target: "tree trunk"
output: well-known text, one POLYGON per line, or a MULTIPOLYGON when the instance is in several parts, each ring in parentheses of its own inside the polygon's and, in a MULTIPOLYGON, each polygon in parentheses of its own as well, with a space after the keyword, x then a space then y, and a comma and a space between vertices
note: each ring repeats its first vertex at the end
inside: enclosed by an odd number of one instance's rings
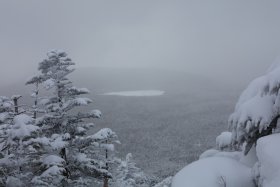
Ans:
POLYGON ((103 187, 108 187, 108 178, 106 176, 104 179, 104 183, 103 187))
MULTIPOLYGON (((107 162, 108 158, 108 151, 107 148, 105 152, 106 164, 106 168, 107 172, 109 168, 108 165, 108 160, 107 162)), ((108 187, 108 178, 106 175, 104 178, 104 183, 103 187, 108 187)), ((108 140, 106 140, 106 145, 108 142, 108 140)))
POLYGON ((38 96, 39 93, 38 88, 39 84, 38 86, 38 81, 36 84, 36 89, 35 93, 36 97, 35 95, 34 107, 35 106, 33 118, 36 119, 37 117, 37 111, 35 110, 37 110, 38 96))
POLYGON ((14 98, 13 100, 14 102, 14 106, 15 114, 18 114, 19 113, 18 108, 18 98, 14 98))

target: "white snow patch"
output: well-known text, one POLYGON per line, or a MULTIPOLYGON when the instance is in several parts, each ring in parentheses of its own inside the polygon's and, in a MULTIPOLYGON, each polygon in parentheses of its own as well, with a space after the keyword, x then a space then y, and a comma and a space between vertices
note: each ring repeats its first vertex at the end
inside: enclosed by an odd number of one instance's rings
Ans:
POLYGON ((136 97, 140 97, 155 96, 160 96, 164 94, 165 92, 166 91, 156 90, 138 90, 134 91, 129 91, 113 92, 105 93, 102 95, 107 95, 124 96, 128 96, 132 97, 132 96, 136 97))
POLYGON ((230 132, 222 132, 218 137, 217 135, 216 142, 216 146, 220 149, 222 150, 227 147, 230 147, 232 139, 232 133, 230 132))
POLYGON ((59 167, 55 165, 49 168, 41 174, 41 177, 44 177, 49 178, 57 176, 63 173, 64 171, 65 173, 65 169, 61 167, 59 167))
POLYGON ((12 139, 17 138, 22 140, 22 139, 26 137, 31 136, 31 134, 37 131, 39 131, 40 128, 38 126, 32 125, 33 119, 25 114, 21 114, 16 116, 15 116, 13 120, 14 120, 14 125, 11 127, 13 127, 9 132, 9 134, 12 139))
POLYGON ((114 132, 109 128, 104 128, 100 130, 96 133, 87 137, 88 138, 92 138, 96 140, 104 140, 114 136, 116 136, 115 132, 114 132))
POLYGON ((100 118, 102 115, 101 111, 99 110, 95 110, 97 109, 90 111, 90 115, 92 115, 96 117, 96 118, 100 118))
POLYGON ((225 151, 221 151, 215 149, 211 149, 207 150, 200 155, 199 160, 202 159, 212 157, 224 157, 233 159, 239 161, 240 161, 242 157, 243 159, 243 153, 238 151, 230 152, 225 151))
POLYGON ((2 112, 4 113, 0 113, 0 122, 4 122, 9 116, 9 113, 7 112, 2 112))
POLYGON ((48 89, 46 90, 53 88, 55 85, 55 80, 51 78, 49 79, 48 79, 45 81, 43 83, 44 88, 48 89))
POLYGON ((210 149, 205 151, 199 156, 199 159, 202 159, 215 156, 215 155, 221 151, 214 149, 210 149))
POLYGON ((114 144, 101 144, 100 146, 105 149, 110 151, 114 151, 115 149, 114 144))
POLYGON ((46 156, 45 158, 43 158, 42 162, 46 167, 55 166, 55 165, 58 166, 63 166, 63 165, 65 162, 65 160, 58 156, 54 155, 50 155, 46 156))
POLYGON ((7 180, 6 181, 6 187, 20 187, 24 186, 22 182, 21 183, 20 179, 17 178, 12 176, 8 176, 7 180))
POLYGON ((259 169, 260 179, 263 186, 264 187, 279 187, 280 177, 280 153, 279 146, 280 138, 280 134, 274 134, 259 139, 257 142, 256 150, 258 159, 259 159, 259 165, 260 165, 259 169))

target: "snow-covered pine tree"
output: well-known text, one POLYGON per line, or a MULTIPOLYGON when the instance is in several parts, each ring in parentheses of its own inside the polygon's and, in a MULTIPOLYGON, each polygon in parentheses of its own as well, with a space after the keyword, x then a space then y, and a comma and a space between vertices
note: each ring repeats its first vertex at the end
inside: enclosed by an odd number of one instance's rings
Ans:
POLYGON ((126 156, 125 160, 120 160, 119 162, 119 166, 115 169, 114 173, 114 177, 111 184, 114 187, 147 187, 151 186, 151 181, 140 168, 137 167, 135 163, 132 159, 132 154, 130 153, 129 152, 126 156))
MULTIPOLYGON (((97 177, 104 180, 99 180, 91 181, 100 186, 108 185, 108 181, 113 177, 111 173, 113 169, 112 167, 115 163, 115 157, 114 152, 115 148, 114 144, 119 143, 117 136, 115 132, 108 128, 102 128, 97 133, 88 136, 82 139, 78 139, 75 141, 83 141, 83 143, 78 143, 76 149, 79 149, 80 151, 78 158, 80 159, 78 164, 76 160, 76 165, 72 166, 75 168, 77 166, 81 168, 85 168, 83 172, 94 171, 97 169, 95 168, 90 168, 94 166, 89 162, 96 162, 102 170, 108 174, 102 176, 101 174, 95 173, 100 176, 97 177)), ((92 175, 88 175, 84 176, 84 180, 86 180, 90 182, 90 178, 88 176, 92 175)), ((77 177, 81 175, 81 173, 77 173, 77 177)), ((75 171, 79 171, 82 169, 78 169, 75 171)))
POLYGON ((44 77, 41 75, 36 75, 38 76, 34 76, 27 81, 26 84, 27 85, 31 85, 33 84, 35 88, 34 89, 31 94, 31 96, 34 100, 34 104, 31 108, 31 112, 33 113, 33 118, 35 119, 37 118, 37 114, 39 111, 38 105, 39 97, 38 99, 39 91, 39 85, 44 81, 44 77))
POLYGON ((12 96, 12 100, 6 97, 0 97, 0 114, 1 118, 0 122, 1 130, 1 159, 0 157, 1 179, 0 184, 3 186, 29 186, 32 178, 37 169, 37 164, 43 149, 42 139, 39 137, 40 131, 39 127, 35 125, 34 120, 29 116, 20 112, 21 110, 18 106, 17 102, 13 102, 14 100, 18 101, 21 96, 12 96))
POLYGON ((41 127, 45 135, 49 140, 51 149, 47 155, 42 156, 42 160, 41 164, 43 169, 38 177, 33 180, 34 184, 43 186, 49 184, 56 186, 61 186, 63 182, 67 182, 67 185, 85 185, 91 183, 94 178, 112 177, 104 165, 104 161, 99 159, 98 151, 97 147, 101 146, 102 142, 108 137, 97 137, 97 135, 88 136, 86 133, 94 124, 88 122, 90 118, 101 118, 101 113, 97 110, 93 110, 89 112, 84 112, 79 107, 93 103, 90 99, 79 96, 90 93, 86 88, 76 88, 67 76, 75 70, 71 68, 75 63, 67 56, 66 52, 52 51, 47 54, 46 59, 39 63, 39 69, 41 72, 40 78, 44 87, 48 90, 53 92, 50 96, 39 101, 44 107, 46 113, 36 119, 37 125, 41 127))
POLYGON ((9 151, 8 146, 6 141, 8 136, 8 130, 10 127, 12 123, 13 115, 13 110, 14 106, 12 100, 7 97, 3 96, 0 96, 0 150, 1 148, 0 157, 0 178, 1 176, 0 182, 0 186, 5 186, 6 180, 9 175, 11 168, 12 165, 14 165, 12 158, 9 158, 9 151))
POLYGON ((275 65, 271 68, 262 76, 252 81, 249 85, 243 92, 240 97, 236 105, 235 110, 231 115, 229 119, 229 125, 232 130, 232 137, 233 143, 237 148, 241 146, 245 143, 245 154, 248 153, 252 146, 254 146, 259 138, 273 133, 277 127, 277 123, 280 116, 280 66, 278 62, 278 65, 275 65))

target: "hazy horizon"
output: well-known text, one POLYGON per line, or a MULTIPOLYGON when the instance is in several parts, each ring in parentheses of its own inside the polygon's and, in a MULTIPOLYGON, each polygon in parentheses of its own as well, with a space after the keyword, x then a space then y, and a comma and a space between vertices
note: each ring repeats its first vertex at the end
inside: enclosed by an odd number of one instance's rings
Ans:
POLYGON ((264 72, 279 54, 280 50, 280 27, 278 23, 280 2, 276 1, 229 1, 164 1, 129 1, 125 0, 117 1, 42 1, 30 0, 26 1, 12 0, 0 2, 0 19, 1 23, 0 36, 1 65, 0 74, 0 85, 16 82, 26 76, 28 71, 32 74, 36 72, 38 62, 42 61, 46 56, 47 51, 54 49, 65 50, 77 64, 77 68, 84 67, 135 68, 148 68, 178 70, 220 79, 229 80, 236 79, 248 81, 264 72))

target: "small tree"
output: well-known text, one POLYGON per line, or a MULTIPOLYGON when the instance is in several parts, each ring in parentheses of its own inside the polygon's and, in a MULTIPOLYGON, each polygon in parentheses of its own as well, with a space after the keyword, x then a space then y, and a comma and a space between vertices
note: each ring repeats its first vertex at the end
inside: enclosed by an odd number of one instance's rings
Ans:
POLYGON ((229 125, 232 130, 232 137, 233 143, 237 149, 244 143, 246 144, 244 153, 247 154, 253 145, 255 145, 258 138, 268 135, 273 133, 275 128, 277 128, 277 123, 280 116, 280 94, 279 90, 280 86, 280 65, 270 70, 264 75, 256 79, 250 83, 248 87, 244 90, 239 99, 236 105, 235 110, 231 115, 229 119, 229 125))
MULTIPOLYGON (((103 180, 103 186, 108 184, 109 181, 112 177, 111 170, 112 170, 111 166, 113 166, 115 161, 114 152, 114 143, 118 143, 117 136, 115 132, 108 128, 103 128, 96 133, 92 135, 88 136, 84 139, 79 139, 76 141, 83 141, 83 143, 77 143, 76 149, 79 149, 80 151, 78 159, 76 159, 74 167, 77 172, 76 175, 77 177, 82 175, 81 171, 85 173, 91 172, 95 172, 100 170, 101 172, 95 174, 98 178, 103 180), (95 166, 90 163, 98 163, 99 169, 95 166)), ((87 178, 86 176, 92 176, 89 174, 84 177, 87 178)), ((99 180, 100 185, 102 182, 99 180)))
POLYGON ((90 99, 82 97, 80 96, 90 92, 85 88, 76 88, 67 76, 75 70, 71 67, 75 64, 69 57, 68 59, 66 52, 52 51, 47 54, 46 59, 39 63, 39 69, 42 73, 34 81, 30 81, 27 83, 40 83, 41 81, 46 90, 52 91, 51 96, 41 99, 40 104, 41 102, 46 113, 36 119, 37 125, 41 127, 44 134, 49 140, 50 149, 48 154, 43 157, 41 164, 43 169, 38 177, 33 180, 34 184, 39 185, 46 185, 50 183, 55 186, 61 186, 64 182, 68 185, 75 184, 87 183, 87 179, 111 177, 102 160, 99 159, 98 154, 98 149, 96 149, 105 138, 99 139, 93 135, 88 137, 86 133, 94 124, 86 122, 91 118, 101 118, 101 113, 97 110, 93 110, 89 112, 83 112, 77 108, 93 103, 90 99), (52 164, 47 164, 50 159, 53 160, 52 164), (83 179, 80 178, 82 175, 83 179))
POLYGON ((136 167, 136 165, 134 161, 132 159, 132 154, 130 153, 126 155, 126 159, 122 161, 122 159, 119 164, 119 165, 116 169, 114 175, 113 181, 112 182, 112 186, 115 187, 124 187, 122 186, 131 187, 147 187, 152 185, 150 185, 151 181, 150 180, 140 168, 136 167))

